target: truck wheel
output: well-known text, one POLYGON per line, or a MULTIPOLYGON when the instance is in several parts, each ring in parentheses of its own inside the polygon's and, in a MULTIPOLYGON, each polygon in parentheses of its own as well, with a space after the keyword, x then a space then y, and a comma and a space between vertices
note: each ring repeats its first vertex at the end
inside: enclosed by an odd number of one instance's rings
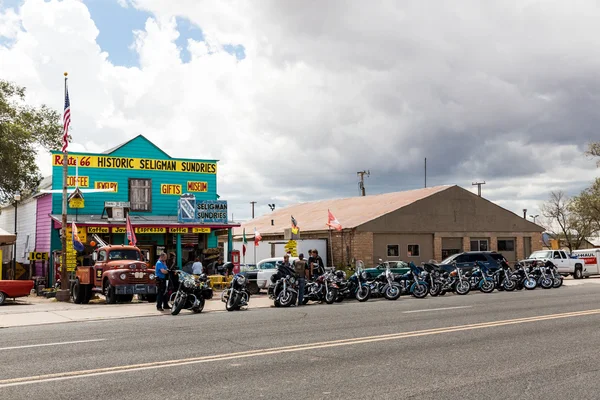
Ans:
POLYGON ((80 283, 79 279, 76 279, 76 280, 72 288, 72 292, 73 302, 76 304, 82 304, 82 303, 84 296, 84 289, 80 283))
POLYGON ((107 281, 106 281, 104 285, 104 291, 103 291, 106 301, 107 304, 115 304, 117 300, 114 287, 107 281))
POLYGON ((573 275, 574 279, 581 279, 583 278, 583 274, 581 265, 577 264, 575 267, 575 270, 573 275))
POLYGON ((156 301, 156 295, 146 295, 145 297, 145 301, 146 300, 150 303, 155 303, 156 301))

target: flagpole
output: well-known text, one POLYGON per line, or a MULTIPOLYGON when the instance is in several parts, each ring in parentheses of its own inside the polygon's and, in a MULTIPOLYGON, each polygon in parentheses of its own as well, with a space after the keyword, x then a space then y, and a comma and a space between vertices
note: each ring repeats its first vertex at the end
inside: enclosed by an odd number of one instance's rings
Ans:
POLYGON ((254 241, 253 246, 254 260, 254 264, 256 267, 256 228, 254 228, 254 241))
MULTIPOLYGON (((58 301, 67 301, 70 299, 69 290, 69 283, 67 271, 67 202, 67 188, 68 166, 68 148, 63 144, 64 148, 63 155, 63 180, 62 203, 62 214, 61 241, 62 247, 61 278, 61 291, 57 293, 56 297, 58 301)), ((65 100, 67 95, 67 72, 65 72, 64 76, 65 100)), ((63 117, 63 129, 65 129, 64 120, 64 114, 63 117)), ((63 136, 67 134, 67 132, 63 132, 63 136)))
POLYGON ((330 246, 331 262, 331 267, 334 267, 333 257, 332 236, 331 226, 329 226, 329 242, 330 246))

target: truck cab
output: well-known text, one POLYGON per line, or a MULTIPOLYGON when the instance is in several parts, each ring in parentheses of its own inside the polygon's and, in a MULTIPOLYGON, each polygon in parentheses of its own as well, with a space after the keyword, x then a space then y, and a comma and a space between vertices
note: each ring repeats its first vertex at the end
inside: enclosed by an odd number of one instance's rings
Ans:
POLYGON ((134 246, 109 245, 96 249, 92 255, 94 266, 78 266, 76 270, 76 277, 72 287, 72 294, 74 302, 78 304, 87 304, 93 293, 100 293, 104 295, 107 303, 112 304, 119 302, 130 302, 135 294, 141 295, 145 299, 151 302, 155 301, 157 290, 155 273, 154 269, 148 266, 140 249, 134 246))

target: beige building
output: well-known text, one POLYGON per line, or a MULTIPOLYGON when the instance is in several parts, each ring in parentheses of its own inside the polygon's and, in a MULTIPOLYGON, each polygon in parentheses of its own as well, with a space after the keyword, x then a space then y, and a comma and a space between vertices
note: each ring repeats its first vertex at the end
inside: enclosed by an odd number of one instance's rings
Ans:
POLYGON ((280 209, 247 222, 238 228, 234 228, 234 241, 241 241, 242 231, 245 227, 248 241, 252 240, 255 227, 265 240, 287 240, 293 215, 299 227, 301 239, 329 239, 329 232, 326 225, 329 209, 344 228, 341 232, 331 231, 331 242, 332 254, 328 255, 327 264, 333 262, 337 266, 347 265, 355 259, 363 260, 368 267, 374 265, 378 259, 412 261, 417 264, 432 259, 440 261, 450 255, 464 251, 499 251, 511 262, 524 258, 534 251, 542 248, 541 236, 543 228, 457 185, 433 187, 415 190, 352 198, 325 200, 299 204, 280 209))

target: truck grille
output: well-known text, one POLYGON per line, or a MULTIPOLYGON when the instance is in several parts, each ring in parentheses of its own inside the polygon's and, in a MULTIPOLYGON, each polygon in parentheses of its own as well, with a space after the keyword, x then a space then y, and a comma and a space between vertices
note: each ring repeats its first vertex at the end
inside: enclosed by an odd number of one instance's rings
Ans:
POLYGON ((135 278, 131 277, 128 279, 128 283, 135 284, 144 284, 148 283, 147 280, 147 278, 135 278))

